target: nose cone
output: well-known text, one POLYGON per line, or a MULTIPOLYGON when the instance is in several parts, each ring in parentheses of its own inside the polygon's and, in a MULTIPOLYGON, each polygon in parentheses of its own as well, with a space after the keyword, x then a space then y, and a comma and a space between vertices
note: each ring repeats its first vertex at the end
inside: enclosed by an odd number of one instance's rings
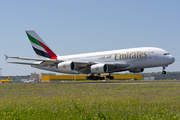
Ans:
POLYGON ((175 60, 175 59, 172 55, 172 64, 175 60))
POLYGON ((175 59, 171 54, 171 57, 169 59, 170 64, 172 64, 175 60, 175 59))

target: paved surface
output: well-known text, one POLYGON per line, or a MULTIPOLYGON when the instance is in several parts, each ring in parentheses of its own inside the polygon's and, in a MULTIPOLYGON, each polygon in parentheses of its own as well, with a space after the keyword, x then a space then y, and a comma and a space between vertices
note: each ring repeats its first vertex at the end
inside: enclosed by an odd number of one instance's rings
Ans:
MULTIPOLYGON (((131 82, 100 82, 96 83, 98 82, 93 82, 93 84, 146 84, 159 83, 180 83, 180 81, 131 81, 133 82, 129 81, 131 82)), ((83 84, 87 84, 87 83, 83 83, 83 84)), ((88 83, 88 84, 92 84, 90 83, 88 83)))
MULTIPOLYGON (((61 82, 60 85, 61 83, 66 84, 145 84, 160 83, 180 83, 180 81, 122 81, 118 82, 104 81, 101 81, 97 82, 61 82)), ((50 84, 59 84, 55 82, 53 83, 50 84)))
POLYGON ((155 80, 157 81, 120 81, 116 82, 106 81, 98 81, 92 82, 94 81, 90 82, 60 82, 46 83, 5 83, 8 84, 150 84, 154 83, 152 84, 165 83, 178 83, 176 84, 180 83, 180 80, 172 81, 159 81, 155 80))

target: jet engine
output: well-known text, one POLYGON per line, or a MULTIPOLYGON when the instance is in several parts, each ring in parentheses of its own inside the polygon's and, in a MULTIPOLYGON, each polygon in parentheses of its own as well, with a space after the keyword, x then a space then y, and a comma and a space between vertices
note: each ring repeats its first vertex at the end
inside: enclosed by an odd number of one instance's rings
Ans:
POLYGON ((58 70, 62 72, 69 72, 74 70, 75 69, 75 65, 74 62, 70 61, 65 61, 67 62, 62 62, 57 65, 58 70))
POLYGON ((135 73, 139 73, 144 71, 144 68, 140 69, 130 69, 129 72, 135 73))
POLYGON ((92 65, 90 69, 91 71, 91 73, 98 74, 102 73, 106 73, 108 70, 108 68, 106 64, 100 63, 98 64, 92 65))
POLYGON ((101 63, 93 65, 92 65, 90 69, 91 71, 91 73, 95 74, 108 73, 116 71, 123 70, 123 69, 128 67, 130 65, 128 64, 119 64, 109 63, 107 64, 101 63))

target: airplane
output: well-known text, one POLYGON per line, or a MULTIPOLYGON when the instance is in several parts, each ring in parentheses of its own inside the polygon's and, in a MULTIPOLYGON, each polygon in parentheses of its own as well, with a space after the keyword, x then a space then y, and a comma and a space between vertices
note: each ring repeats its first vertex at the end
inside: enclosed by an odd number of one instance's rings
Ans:
POLYGON ((9 82, 10 81, 10 77, 12 76, 10 76, 5 80, 0 80, 1 83, 9 82))
POLYGON ((126 49, 99 52, 80 54, 73 55, 59 56, 55 54, 41 38, 34 30, 25 30, 26 33, 34 50, 37 55, 38 58, 15 57, 10 57, 6 55, 5 54, 6 60, 9 58, 22 60, 26 60, 37 61, 32 63, 16 62, 8 62, 10 63, 19 64, 30 65, 35 68, 56 72, 70 74, 87 74, 86 80, 102 80, 106 78, 99 76, 99 75, 103 74, 107 74, 106 77, 108 79, 114 79, 114 78, 111 74, 115 72, 128 71, 132 73, 138 73, 143 72, 145 68, 160 67, 162 67, 162 74, 166 74, 165 68, 169 65, 173 63, 175 59, 172 55, 163 49, 155 47, 145 47, 126 49))

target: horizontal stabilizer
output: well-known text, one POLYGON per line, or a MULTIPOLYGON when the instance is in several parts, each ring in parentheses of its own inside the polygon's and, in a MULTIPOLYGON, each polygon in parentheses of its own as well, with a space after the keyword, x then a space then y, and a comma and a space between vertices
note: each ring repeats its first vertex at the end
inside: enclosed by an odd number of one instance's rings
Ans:
POLYGON ((39 63, 30 63, 18 62, 9 62, 7 63, 17 64, 30 65, 39 65, 39 63))
POLYGON ((63 62, 58 60, 52 59, 47 59, 37 58, 33 58, 19 57, 10 57, 6 55, 5 54, 6 60, 9 58, 15 59, 26 60, 39 61, 53 62, 63 62))
POLYGON ((4 54, 5 55, 5 59, 6 61, 9 57, 8 56, 4 54))

